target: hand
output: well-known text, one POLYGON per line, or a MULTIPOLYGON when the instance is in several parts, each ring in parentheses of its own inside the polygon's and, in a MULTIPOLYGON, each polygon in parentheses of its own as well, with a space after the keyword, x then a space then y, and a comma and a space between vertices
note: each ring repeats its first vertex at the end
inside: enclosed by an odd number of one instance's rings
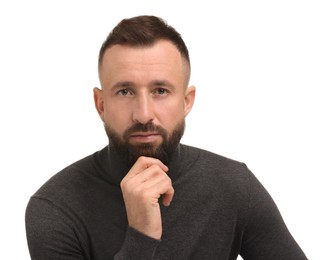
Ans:
POLYGON ((158 201, 162 195, 162 205, 169 206, 172 200, 174 192, 171 180, 167 174, 168 168, 158 159, 147 157, 140 157, 132 167, 120 184, 122 191, 127 213, 128 221, 129 226, 146 235, 156 239, 160 239, 162 235, 162 224, 160 208, 158 201))

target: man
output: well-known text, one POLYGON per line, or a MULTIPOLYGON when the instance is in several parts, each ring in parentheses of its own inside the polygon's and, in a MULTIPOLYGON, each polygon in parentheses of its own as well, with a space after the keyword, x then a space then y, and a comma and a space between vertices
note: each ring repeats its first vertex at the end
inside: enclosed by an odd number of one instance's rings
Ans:
POLYGON ((27 207, 26 216, 27 238, 32 259, 62 259, 66 260, 83 259, 221 259, 236 259, 239 254, 245 259, 306 259, 305 255, 292 237, 284 223, 275 204, 267 192, 244 164, 200 149, 179 144, 185 128, 185 118, 192 108, 195 97, 195 87, 188 87, 190 75, 190 61, 187 48, 180 35, 160 18, 152 16, 141 16, 122 20, 109 35, 101 48, 99 58, 99 75, 102 89, 94 88, 94 98, 97 111, 104 124, 109 140, 109 146, 73 164, 56 174, 33 195, 27 207))

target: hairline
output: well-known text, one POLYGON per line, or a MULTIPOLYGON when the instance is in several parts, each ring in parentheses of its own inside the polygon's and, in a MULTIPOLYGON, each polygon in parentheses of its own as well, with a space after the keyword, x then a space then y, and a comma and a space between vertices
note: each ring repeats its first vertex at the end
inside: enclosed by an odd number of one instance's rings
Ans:
POLYGON ((99 57, 98 62, 98 73, 100 81, 101 83, 101 73, 102 65, 106 52, 113 47, 117 45, 121 46, 125 46, 138 49, 141 48, 143 49, 152 47, 160 41, 164 40, 167 41, 173 45, 177 50, 180 55, 182 62, 184 77, 184 85, 186 88, 189 84, 191 70, 190 65, 190 63, 185 56, 181 52, 173 41, 167 38, 159 38, 148 44, 135 44, 119 43, 113 44, 104 49, 104 50, 99 57))

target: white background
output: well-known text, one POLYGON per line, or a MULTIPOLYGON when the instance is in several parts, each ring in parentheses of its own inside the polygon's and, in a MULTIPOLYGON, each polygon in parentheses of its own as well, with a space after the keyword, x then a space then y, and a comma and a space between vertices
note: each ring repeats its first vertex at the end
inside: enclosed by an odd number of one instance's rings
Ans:
POLYGON ((332 117, 333 111, 333 10, 331 1, 299 1, 291 0, 269 1, 184 1, 23 1, 12 1, 0 2, 0 111, 1 115, 0 156, 0 199, 1 211, 0 217, 1 259, 29 259, 25 237, 24 218, 25 208, 29 198, 47 179, 67 165, 107 145, 107 139, 93 104, 92 88, 99 85, 96 69, 99 48, 109 31, 123 18, 141 14, 154 14, 164 18, 181 33, 189 48, 193 67, 192 82, 197 88, 196 104, 187 119, 187 130, 182 142, 209 150, 246 163, 274 198, 291 232, 310 259, 332 259, 328 254, 332 246, 332 211, 333 137, 332 117))

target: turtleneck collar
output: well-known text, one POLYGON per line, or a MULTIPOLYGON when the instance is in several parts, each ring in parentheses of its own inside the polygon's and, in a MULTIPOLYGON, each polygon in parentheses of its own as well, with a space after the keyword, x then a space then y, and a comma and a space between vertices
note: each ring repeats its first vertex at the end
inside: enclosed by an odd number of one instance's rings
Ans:
MULTIPOLYGON (((125 176, 131 167, 127 165, 120 157, 118 153, 117 153, 112 145, 108 145, 103 149, 95 154, 95 159, 97 160, 98 168, 102 170, 103 177, 109 182, 113 184, 119 185, 121 181, 125 176)), ((171 156, 170 162, 168 166, 169 170, 167 174, 168 174, 172 181, 173 182, 179 177, 181 170, 182 163, 184 158, 183 145, 179 144, 178 146, 171 156)))

